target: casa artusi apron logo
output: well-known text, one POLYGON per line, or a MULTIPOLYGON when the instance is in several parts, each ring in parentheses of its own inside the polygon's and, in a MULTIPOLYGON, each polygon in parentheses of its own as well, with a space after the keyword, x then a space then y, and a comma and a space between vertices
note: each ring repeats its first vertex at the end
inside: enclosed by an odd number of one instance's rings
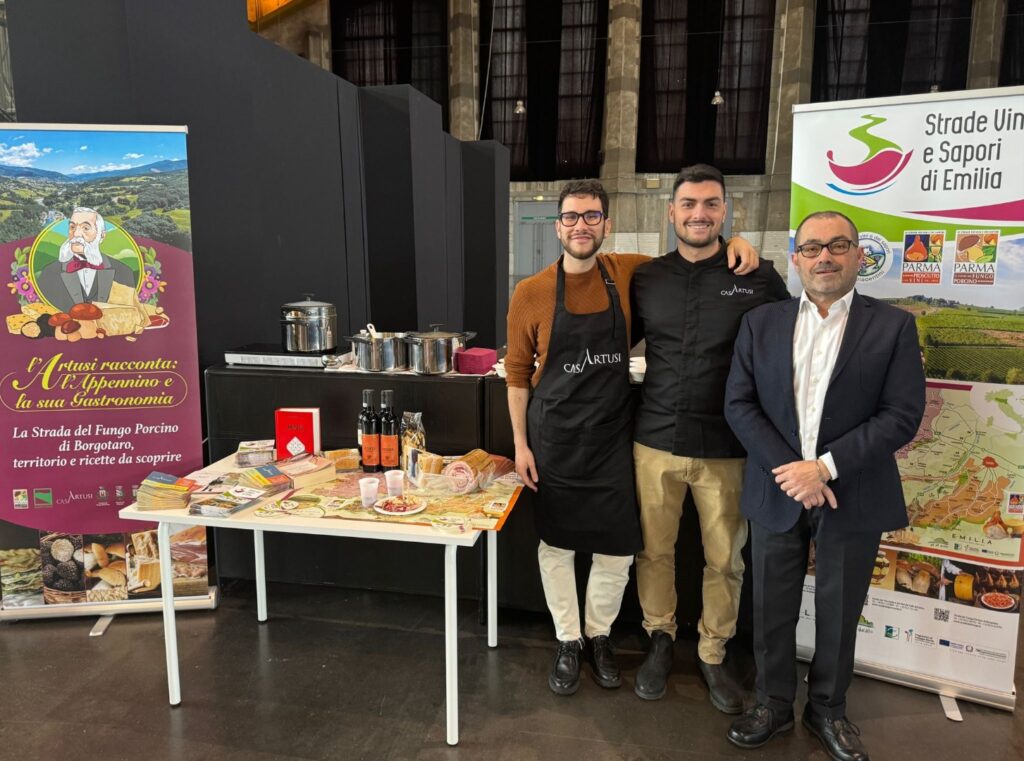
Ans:
POLYGON ((827 183, 828 187, 842 194, 858 196, 871 195, 881 192, 891 186, 897 177, 906 167, 914 151, 904 152, 901 146, 891 141, 873 134, 871 130, 887 121, 887 118, 866 114, 860 117, 868 122, 849 131, 849 136, 867 147, 867 155, 856 164, 840 164, 835 159, 833 150, 827 150, 827 157, 831 173, 841 184, 827 183))
POLYGON ((564 372, 570 374, 578 374, 584 372, 585 368, 590 365, 606 365, 618 363, 622 361, 622 357, 621 353, 609 353, 591 354, 587 348, 584 355, 579 362, 573 363, 564 363, 563 368, 564 372))

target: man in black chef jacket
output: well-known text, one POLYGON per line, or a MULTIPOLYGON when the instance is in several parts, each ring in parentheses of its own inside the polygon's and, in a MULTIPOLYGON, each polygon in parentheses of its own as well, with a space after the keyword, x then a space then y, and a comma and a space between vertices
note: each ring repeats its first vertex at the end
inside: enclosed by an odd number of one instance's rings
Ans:
MULTIPOLYGON (((558 262, 518 284, 509 307, 509 344, 506 362, 509 407, 516 449, 516 472, 535 493, 535 523, 540 539, 538 557, 545 597, 555 625, 558 643, 548 686, 557 694, 570 695, 578 689, 584 633, 594 678, 603 688, 619 687, 622 678, 607 637, 617 616, 634 555, 642 546, 633 480, 631 395, 629 384, 629 282, 634 269, 649 259, 641 254, 597 254, 609 230, 607 193, 597 181, 573 181, 562 189, 555 228, 564 251, 558 262), (591 553, 592 559, 585 600, 585 628, 581 629, 574 565, 575 552, 591 553)), ((756 251, 739 241, 744 263, 736 271, 748 271, 758 265, 756 251)))
POLYGON ((699 623, 698 664, 714 706, 727 714, 742 712, 742 694, 724 664, 726 643, 735 633, 744 565, 741 554, 749 530, 739 508, 745 452, 723 417, 723 396, 735 339, 743 314, 758 305, 790 297, 785 284, 770 262, 762 261, 757 271, 741 278, 727 266, 725 244, 720 236, 727 213, 724 177, 715 167, 699 164, 682 169, 675 180, 667 214, 677 237, 677 249, 636 269, 632 289, 634 339, 646 338, 646 372, 635 426, 634 454, 644 547, 637 557, 638 591, 651 647, 636 677, 635 692, 641 699, 658 700, 666 693, 676 631, 675 549, 685 495, 691 490, 698 513, 705 559, 702 614, 699 623))

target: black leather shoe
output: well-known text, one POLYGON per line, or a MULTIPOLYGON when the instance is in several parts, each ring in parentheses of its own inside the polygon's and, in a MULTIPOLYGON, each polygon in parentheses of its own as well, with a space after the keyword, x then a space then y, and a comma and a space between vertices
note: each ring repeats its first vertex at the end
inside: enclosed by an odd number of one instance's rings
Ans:
POLYGON ((830 758, 836 761, 869 761, 869 756, 859 736, 860 732, 858 727, 844 717, 839 719, 830 719, 818 716, 806 706, 802 718, 803 725, 819 739, 830 758))
POLYGON ((673 663, 673 639, 669 634, 663 631, 654 631, 651 636, 651 644, 645 660, 636 675, 634 692, 641 698, 647 700, 659 700, 665 695, 667 688, 667 678, 673 663))
POLYGON ((743 704, 742 693, 724 664, 708 664, 698 657, 699 670, 707 685, 711 703, 720 711, 727 714, 739 714, 743 712, 743 704))
POLYGON ((778 734, 792 729, 794 724, 792 714, 785 716, 780 716, 774 711, 766 706, 758 704, 745 712, 733 722, 727 734, 727 739, 736 746, 748 749, 760 747, 766 743, 778 734))
POLYGON ((614 652, 607 636, 600 635, 589 640, 588 655, 592 667, 594 680, 603 688, 617 688, 622 684, 621 673, 615 658, 614 652))
POLYGON ((549 688, 558 695, 572 695, 578 690, 580 681, 580 666, 582 643, 578 640, 572 641, 559 641, 555 658, 549 678, 549 688))

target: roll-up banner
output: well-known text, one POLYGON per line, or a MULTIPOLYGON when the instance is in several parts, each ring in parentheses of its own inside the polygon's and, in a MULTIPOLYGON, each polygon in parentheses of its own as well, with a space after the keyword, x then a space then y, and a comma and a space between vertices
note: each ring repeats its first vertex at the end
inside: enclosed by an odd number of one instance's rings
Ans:
MULTIPOLYGON (((1024 88, 1003 88, 795 106, 790 237, 801 219, 813 211, 837 210, 855 220, 866 255, 857 282, 857 291, 889 302, 915 315, 928 379, 926 413, 916 439, 897 453, 909 515, 909 527, 883 535, 858 631, 856 662, 858 673, 1009 709, 1015 702, 1014 674, 1024 562, 1024 163, 1024 88)), ((814 655, 814 576, 811 562, 797 634, 801 657, 814 655)), ((800 281, 791 266, 790 292, 800 294, 800 281)))
MULTIPOLYGON (((0 124, 0 273, 7 282, 0 295, 5 329, 0 334, 0 585, 0 618, 109 614, 157 608, 161 591, 155 527, 118 519, 117 510, 133 501, 139 484, 153 470, 182 475, 203 466, 186 135, 185 127, 0 124)), ((205 529, 183 527, 171 537, 177 607, 212 607, 217 597, 209 582, 205 529)))

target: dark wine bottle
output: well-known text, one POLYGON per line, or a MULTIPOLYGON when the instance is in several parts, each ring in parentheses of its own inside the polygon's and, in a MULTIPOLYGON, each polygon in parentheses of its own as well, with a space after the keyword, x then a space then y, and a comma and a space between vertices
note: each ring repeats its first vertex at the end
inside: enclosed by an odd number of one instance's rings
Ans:
POLYGON ((358 419, 360 460, 363 472, 375 472, 379 470, 380 462, 380 421, 373 409, 373 389, 363 389, 362 410, 358 419))
POLYGON ((390 390, 383 390, 381 396, 381 406, 379 415, 380 427, 380 464, 382 470, 392 470, 398 468, 400 459, 399 442, 399 424, 394 414, 393 405, 394 392, 390 390))

